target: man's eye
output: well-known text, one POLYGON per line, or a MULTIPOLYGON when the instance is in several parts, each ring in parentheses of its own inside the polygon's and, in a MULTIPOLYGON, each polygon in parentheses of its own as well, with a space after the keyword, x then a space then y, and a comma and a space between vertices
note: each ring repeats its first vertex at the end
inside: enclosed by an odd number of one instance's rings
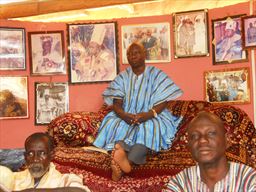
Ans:
POLYGON ((34 155, 34 153, 33 152, 29 152, 26 154, 30 157, 33 157, 34 155))
POLYGON ((208 132, 208 136, 215 136, 216 134, 217 133, 213 131, 209 131, 211 132, 208 132))
POLYGON ((45 156, 46 154, 46 152, 44 151, 40 151, 39 155, 41 156, 45 156))
POLYGON ((190 134, 190 139, 193 140, 197 140, 199 137, 199 135, 197 134, 192 134, 191 136, 190 134))

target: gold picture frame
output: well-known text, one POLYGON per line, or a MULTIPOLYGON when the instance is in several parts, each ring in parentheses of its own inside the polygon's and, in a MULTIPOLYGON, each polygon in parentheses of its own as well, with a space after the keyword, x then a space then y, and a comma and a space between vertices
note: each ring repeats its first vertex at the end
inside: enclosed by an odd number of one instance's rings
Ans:
POLYGON ((205 100, 211 102, 218 103, 241 104, 250 103, 250 72, 249 68, 245 67, 243 68, 238 68, 221 70, 211 71, 207 71, 204 73, 205 95, 205 100))

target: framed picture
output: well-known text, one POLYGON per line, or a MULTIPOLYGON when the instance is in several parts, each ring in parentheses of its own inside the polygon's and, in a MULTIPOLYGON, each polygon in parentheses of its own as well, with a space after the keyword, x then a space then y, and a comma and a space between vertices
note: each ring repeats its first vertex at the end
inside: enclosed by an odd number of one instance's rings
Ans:
POLYGON ((0 119, 12 119, 23 118, 27 118, 29 117, 28 108, 28 80, 26 76, 0 76, 0 119))
POLYGON ((247 61, 247 53, 242 47, 242 36, 241 32, 242 26, 241 28, 242 21, 241 23, 241 18, 242 14, 237 16, 233 16, 220 19, 216 20, 212 20, 212 25, 213 39, 212 43, 213 53, 213 63, 214 65, 218 64, 222 64, 240 62, 247 61))
POLYGON ((28 32, 29 48, 29 56, 31 67, 31 74, 34 75, 49 75, 66 74, 65 57, 64 46, 64 42, 63 31, 50 31, 48 32, 28 32))
POLYGON ((0 27, 0 70, 25 70, 26 66, 25 63, 26 63, 25 42, 25 29, 21 28, 10 28, 0 27))
POLYGON ((242 28, 243 46, 245 48, 255 48, 256 46, 256 15, 254 15, 250 16, 242 17, 242 28))
POLYGON ((140 42, 144 47, 146 51, 146 62, 149 63, 170 62, 171 58, 170 55, 170 24, 166 22, 167 23, 155 23, 147 24, 125 25, 121 27, 122 47, 122 60, 123 64, 128 64, 126 52, 130 44, 134 42, 140 42))
POLYGON ((249 103, 250 101, 250 85, 249 68, 236 68, 238 69, 233 69, 214 71, 208 71, 204 73, 205 87, 205 99, 210 102, 223 103, 229 103, 240 104, 249 103))
POLYGON ((117 63, 117 52, 116 27, 116 23, 112 22, 107 23, 101 23, 79 24, 68 24, 69 40, 69 50, 70 64, 69 68, 70 72, 70 83, 82 83, 101 82, 105 82, 112 81, 116 76, 118 72, 117 63))
POLYGON ((204 10, 197 10, 185 12, 181 12, 175 13, 173 15, 174 40, 175 49, 174 50, 175 54, 175 58, 189 57, 208 56, 209 56, 208 35, 208 10, 206 9, 204 10))
POLYGON ((69 100, 68 87, 68 83, 56 83, 58 82, 50 83, 46 83, 36 82, 35 85, 35 102, 36 100, 35 109, 36 113, 35 114, 35 124, 37 125, 44 124, 48 124, 55 118, 69 111, 69 100))

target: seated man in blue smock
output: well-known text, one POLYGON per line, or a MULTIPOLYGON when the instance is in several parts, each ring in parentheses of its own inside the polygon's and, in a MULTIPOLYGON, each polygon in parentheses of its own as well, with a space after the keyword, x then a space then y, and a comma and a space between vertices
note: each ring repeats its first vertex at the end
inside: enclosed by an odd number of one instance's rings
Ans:
POLYGON ((105 102, 109 105, 113 105, 113 111, 106 115, 99 129, 98 135, 94 143, 95 146, 106 149, 108 151, 112 151, 112 159, 111 163, 112 173, 112 180, 117 181, 122 177, 123 173, 130 173, 132 164, 146 164, 146 156, 149 149, 157 152, 163 149, 169 149, 176 132, 176 129, 182 118, 173 116, 166 108, 167 102, 182 95, 181 89, 164 73, 160 70, 152 66, 145 66, 145 59, 146 53, 143 46, 138 43, 132 43, 127 50, 127 56, 130 66, 113 80, 103 94, 105 102))

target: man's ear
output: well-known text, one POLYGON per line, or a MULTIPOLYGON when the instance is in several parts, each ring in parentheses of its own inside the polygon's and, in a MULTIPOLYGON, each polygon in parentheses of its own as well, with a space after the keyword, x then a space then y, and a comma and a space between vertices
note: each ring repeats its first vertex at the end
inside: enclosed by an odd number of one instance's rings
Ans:
POLYGON ((24 150, 23 155, 24 155, 25 165, 27 165, 27 152, 25 151, 24 150))
POLYGON ((51 150, 49 154, 51 159, 53 159, 54 153, 55 151, 53 149, 52 152, 51 150))
POLYGON ((190 152, 191 150, 190 151, 191 148, 189 141, 188 134, 188 133, 186 130, 184 138, 186 143, 186 147, 190 152))

